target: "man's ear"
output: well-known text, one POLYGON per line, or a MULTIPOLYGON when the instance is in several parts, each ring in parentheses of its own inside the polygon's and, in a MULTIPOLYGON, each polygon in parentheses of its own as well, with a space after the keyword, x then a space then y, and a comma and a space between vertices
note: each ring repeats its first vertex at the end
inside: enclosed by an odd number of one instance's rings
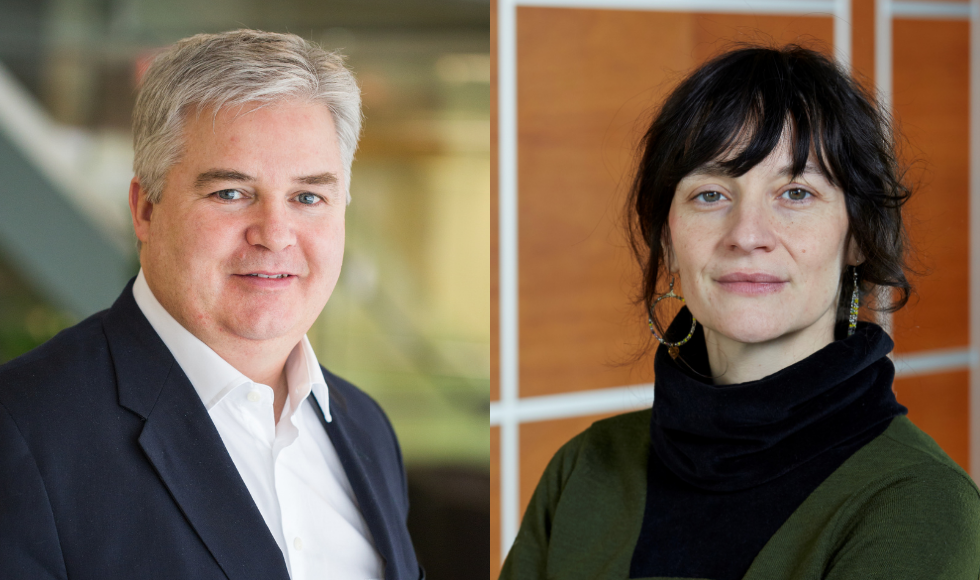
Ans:
POLYGON ((141 185, 137 177, 134 177, 131 181, 129 193, 129 202, 135 235, 138 240, 142 243, 148 242, 151 217, 154 205, 147 200, 147 192, 141 185))

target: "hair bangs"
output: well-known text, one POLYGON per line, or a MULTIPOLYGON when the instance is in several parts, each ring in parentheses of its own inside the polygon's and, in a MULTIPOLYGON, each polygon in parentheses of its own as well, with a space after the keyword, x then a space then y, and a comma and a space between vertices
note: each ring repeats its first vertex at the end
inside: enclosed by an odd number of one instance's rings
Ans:
POLYGON ((696 110, 690 112, 689 119, 696 119, 694 126, 688 128, 691 137, 685 144, 681 162, 685 175, 710 164, 716 166, 731 177, 740 177, 766 159, 786 140, 790 151, 792 176, 802 176, 811 160, 835 187, 840 185, 836 177, 840 172, 835 153, 842 149, 833 136, 840 136, 837 120, 828 112, 834 108, 820 102, 807 75, 793 74, 793 63, 787 61, 781 53, 755 53, 735 64, 724 77, 715 79, 718 83, 731 81, 733 76, 741 81, 735 86, 706 86, 705 93, 713 97, 690 102, 696 110))

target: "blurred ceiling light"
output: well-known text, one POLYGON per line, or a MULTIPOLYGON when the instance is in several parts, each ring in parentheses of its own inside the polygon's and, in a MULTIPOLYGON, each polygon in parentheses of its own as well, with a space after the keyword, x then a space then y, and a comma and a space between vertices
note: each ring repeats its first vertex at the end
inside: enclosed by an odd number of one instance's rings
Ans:
POLYGON ((489 84, 491 80, 491 59, 489 54, 477 53, 446 54, 440 57, 435 64, 436 73, 442 81, 450 84, 483 83, 489 84))

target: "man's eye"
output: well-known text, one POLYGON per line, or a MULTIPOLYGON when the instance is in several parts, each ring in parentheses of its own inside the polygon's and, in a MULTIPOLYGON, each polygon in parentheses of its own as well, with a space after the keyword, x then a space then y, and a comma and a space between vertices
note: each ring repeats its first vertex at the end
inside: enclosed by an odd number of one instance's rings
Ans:
POLYGON ((214 195, 219 199, 227 201, 231 201, 238 200, 243 198, 243 194, 239 190, 233 189, 228 189, 215 192, 214 195))
POLYGON ((303 204, 310 205, 316 204, 321 198, 315 194, 309 193, 303 193, 296 196, 297 201, 303 204))
POLYGON ((812 193, 804 189, 800 188, 795 188, 785 191, 781 196, 792 201, 804 201, 807 197, 812 196, 812 193))
POLYGON ((710 203, 717 202, 725 198, 720 192, 714 191, 707 191, 699 194, 694 198, 703 202, 710 203))

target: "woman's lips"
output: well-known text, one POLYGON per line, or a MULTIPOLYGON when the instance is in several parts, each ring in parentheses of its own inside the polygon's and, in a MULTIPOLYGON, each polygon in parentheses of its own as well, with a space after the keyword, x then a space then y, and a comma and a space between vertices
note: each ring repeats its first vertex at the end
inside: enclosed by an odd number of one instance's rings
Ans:
POLYGON ((736 272, 724 275, 715 280, 721 287, 727 291, 737 294, 754 296, 771 294, 779 292, 784 288, 788 281, 774 275, 765 273, 736 272))

